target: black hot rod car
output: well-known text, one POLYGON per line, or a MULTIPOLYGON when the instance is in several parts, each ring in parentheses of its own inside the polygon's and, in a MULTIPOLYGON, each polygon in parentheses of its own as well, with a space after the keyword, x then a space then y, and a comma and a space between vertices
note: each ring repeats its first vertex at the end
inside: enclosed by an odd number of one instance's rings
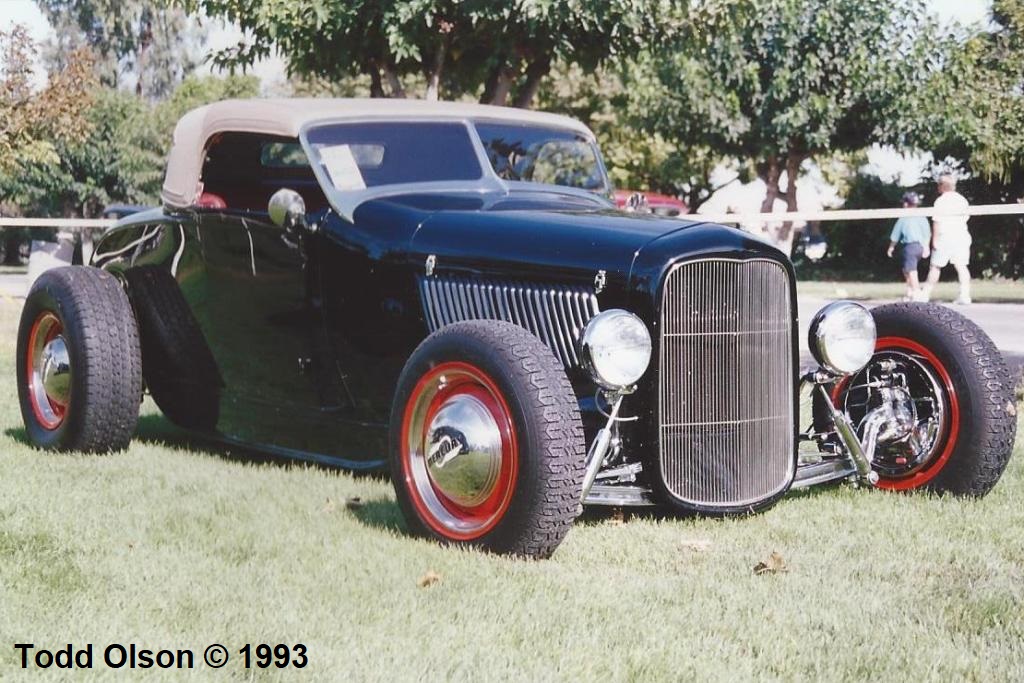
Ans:
POLYGON ((847 479, 878 487, 983 495, 997 482, 1011 451, 1016 429, 1009 374, 998 351, 980 329, 956 313, 936 305, 898 304, 868 310, 852 302, 831 302, 813 320, 809 344, 819 367, 799 371, 794 269, 786 255, 747 233, 719 225, 618 211, 593 133, 573 119, 543 113, 454 103, 295 99, 220 102, 188 113, 177 126, 159 208, 125 217, 98 242, 89 266, 50 270, 35 283, 25 303, 18 343, 18 387, 27 433, 42 448, 99 452, 124 449, 132 438, 144 385, 170 421, 220 440, 353 469, 389 468, 409 529, 445 541, 529 556, 546 556, 555 549, 584 505, 656 505, 676 512, 730 514, 762 510, 796 487, 847 479), (802 394, 810 407, 806 426, 799 426, 802 394))

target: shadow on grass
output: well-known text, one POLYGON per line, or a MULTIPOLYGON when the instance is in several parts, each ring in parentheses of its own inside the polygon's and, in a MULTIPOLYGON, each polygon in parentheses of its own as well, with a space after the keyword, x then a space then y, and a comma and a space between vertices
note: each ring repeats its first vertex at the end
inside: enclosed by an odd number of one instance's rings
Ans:
POLYGON ((408 532, 398 504, 392 500, 382 498, 367 501, 350 511, 358 521, 366 526, 404 534, 408 532))
POLYGON ((135 440, 148 444, 165 445, 244 464, 268 464, 285 468, 298 466, 303 467, 310 467, 329 472, 344 472, 358 479, 365 478, 380 478, 385 474, 379 470, 355 470, 316 460, 291 457, 232 441, 226 442, 218 440, 216 436, 209 436, 177 427, 161 414, 148 414, 140 417, 137 426, 135 440))
MULTIPOLYGON (((181 429, 159 414, 140 416, 135 438, 140 442, 163 445, 184 449, 234 462, 245 464, 269 464, 286 468, 297 466, 311 467, 330 472, 345 472, 357 479, 369 479, 386 480, 386 474, 381 472, 351 470, 323 463, 285 457, 251 448, 218 442, 214 437, 207 437, 181 429)), ((398 505, 392 500, 382 498, 364 501, 350 505, 350 512, 361 523, 369 527, 405 534, 407 530, 398 505)))
POLYGON ((26 431, 24 427, 18 427, 14 428, 9 428, 4 431, 4 434, 20 444, 31 446, 33 445, 29 439, 26 431))

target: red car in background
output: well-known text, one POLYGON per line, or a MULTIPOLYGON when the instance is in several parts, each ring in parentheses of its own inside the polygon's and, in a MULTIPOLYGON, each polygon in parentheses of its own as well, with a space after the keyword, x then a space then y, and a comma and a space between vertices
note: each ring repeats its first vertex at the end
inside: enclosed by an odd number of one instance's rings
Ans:
POLYGON ((689 213, 689 209, 686 203, 674 197, 652 192, 643 192, 631 190, 615 190, 614 199, 618 208, 626 208, 631 197, 638 194, 644 197, 650 212, 660 216, 673 217, 689 213))

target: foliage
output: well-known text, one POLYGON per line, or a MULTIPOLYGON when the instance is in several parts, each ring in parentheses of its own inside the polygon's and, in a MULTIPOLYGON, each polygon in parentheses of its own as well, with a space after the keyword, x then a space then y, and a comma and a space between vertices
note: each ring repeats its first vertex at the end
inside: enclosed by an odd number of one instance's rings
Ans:
POLYGON ((152 103, 121 90, 99 87, 86 47, 69 59, 69 69, 51 74, 47 85, 38 93, 32 92, 29 82, 34 47, 20 28, 8 34, 0 34, 6 57, 0 88, 0 199, 6 212, 40 216, 96 216, 109 203, 150 204, 157 202, 173 128, 183 113, 202 104, 231 97, 251 97, 258 94, 258 81, 254 77, 188 78, 163 102, 152 103))
POLYGON ((238 23, 252 39, 219 53, 213 61, 228 68, 243 68, 274 51, 287 59, 290 73, 335 81, 362 73, 369 77, 372 96, 405 97, 408 76, 421 76, 426 99, 472 94, 489 103, 529 107, 539 86, 556 61, 593 68, 611 58, 631 56, 675 25, 679 11, 675 0, 574 0, 562 2, 547 0, 262 0, 179 0, 187 9, 238 23))
POLYGON ((635 83, 626 85, 619 71, 609 67, 599 68, 589 73, 577 65, 558 64, 553 68, 552 75, 538 93, 538 104, 541 109, 568 115, 583 121, 595 132, 612 182, 617 189, 648 190, 684 198, 693 210, 714 191, 709 177, 721 159, 705 147, 695 146, 684 149, 666 139, 661 133, 645 130, 636 107, 635 83))
POLYGON ((97 71, 103 84, 113 87, 127 87, 150 98, 160 98, 169 94, 201 61, 205 32, 179 8, 169 7, 161 0, 35 0, 54 29, 54 36, 45 55, 51 72, 65 67, 66 56, 82 46, 89 46, 97 57, 97 71))
MULTIPOLYGON (((646 102, 641 107, 651 128, 684 149, 700 144, 749 164, 768 186, 763 209, 771 210, 777 197, 783 197, 792 211, 797 208, 794 182, 781 191, 781 175, 796 179, 804 160, 830 153, 863 149, 874 142, 900 142, 928 104, 920 95, 922 83, 941 66, 947 43, 940 37, 923 0, 705 0, 691 8, 690 21, 674 42, 638 61, 630 80, 640 83, 646 102)), ((787 240, 788 226, 778 238, 787 240)))
POLYGON ((67 68, 51 75, 45 86, 38 93, 32 90, 31 77, 36 48, 23 26, 15 26, 9 31, 0 31, 0 45, 4 58, 0 73, 0 208, 3 212, 16 212, 26 204, 30 193, 42 193, 52 186, 47 175, 60 164, 59 146, 79 144, 90 134, 93 122, 86 114, 91 103, 95 82, 92 72, 92 59, 88 50, 78 50, 68 56, 67 68), (26 177, 26 168, 46 169, 40 178, 26 177))
POLYGON ((935 150, 938 158, 950 157, 964 163, 966 171, 980 174, 990 181, 1019 186, 1024 179, 1024 38, 1024 0, 996 0, 992 3, 992 29, 963 37, 948 68, 935 75, 929 83, 929 98, 935 105, 932 117, 914 131, 911 141, 921 148, 935 150))
POLYGON ((181 83, 168 98, 156 105, 153 109, 157 129, 162 137, 165 151, 170 147, 170 134, 180 118, 190 110, 208 103, 235 98, 243 99, 257 97, 260 92, 259 79, 251 75, 233 75, 225 77, 207 76, 191 76, 181 83))
POLYGON ((57 168, 26 167, 23 175, 30 182, 38 182, 40 190, 31 200, 34 215, 69 215, 98 216, 106 205, 113 203, 152 203, 162 180, 164 149, 154 128, 149 106, 132 94, 110 89, 96 90, 93 103, 86 114, 90 123, 89 134, 84 139, 56 147, 61 162, 57 168))

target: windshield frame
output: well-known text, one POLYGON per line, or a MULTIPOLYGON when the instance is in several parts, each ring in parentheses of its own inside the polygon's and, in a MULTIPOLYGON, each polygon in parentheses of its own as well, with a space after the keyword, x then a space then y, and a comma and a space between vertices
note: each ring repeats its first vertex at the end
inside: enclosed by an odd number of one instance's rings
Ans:
POLYGON ((612 188, 600 150, 592 134, 584 136, 592 148, 605 186, 599 191, 561 185, 523 181, 506 181, 497 176, 481 139, 475 127, 476 121, 524 127, 570 131, 579 134, 575 129, 560 126, 518 122, 513 117, 494 117, 480 116, 466 117, 430 116, 334 117, 307 122, 300 130, 299 140, 316 177, 330 204, 340 216, 352 223, 355 209, 361 204, 375 198, 413 193, 469 192, 483 194, 498 192, 506 194, 514 190, 555 192, 593 198, 602 198, 612 204, 609 198, 612 188), (374 186, 359 190, 338 190, 329 177, 316 150, 309 141, 308 134, 310 130, 327 126, 361 123, 458 123, 465 127, 482 173, 478 180, 427 181, 374 186))

